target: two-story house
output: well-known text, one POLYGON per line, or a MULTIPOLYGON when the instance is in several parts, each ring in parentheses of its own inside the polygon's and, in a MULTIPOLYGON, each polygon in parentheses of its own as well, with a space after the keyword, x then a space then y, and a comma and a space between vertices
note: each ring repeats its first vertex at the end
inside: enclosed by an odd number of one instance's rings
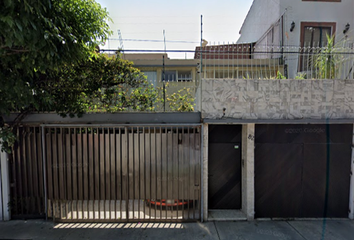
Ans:
MULTIPOLYGON (((300 49, 305 49, 323 47, 327 47, 327 35, 334 36, 335 42, 343 44, 350 47, 353 45, 354 7, 352 0, 323 0, 319 1, 311 0, 274 0, 270 1, 254 0, 254 1, 248 13, 240 30, 241 35, 237 43, 254 43, 256 48, 266 46, 268 51, 272 46, 279 47, 283 51, 294 51, 300 49)), ((300 58, 288 57, 286 63, 288 66, 288 77, 292 78, 299 72, 308 70, 305 65, 306 59, 301 60, 300 58)))

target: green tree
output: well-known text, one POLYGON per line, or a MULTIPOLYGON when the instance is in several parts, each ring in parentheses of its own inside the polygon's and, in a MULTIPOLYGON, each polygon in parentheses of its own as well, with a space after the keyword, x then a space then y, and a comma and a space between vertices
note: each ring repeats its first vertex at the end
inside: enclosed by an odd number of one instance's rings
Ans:
MULTIPOLYGON (((109 18, 106 10, 93 0, 5 0, 0 3, 0 140, 4 150, 8 151, 16 139, 12 132, 12 127, 19 123, 26 114, 36 111, 41 112, 52 111, 64 116, 80 116, 86 112, 149 111, 155 110, 161 100, 159 96, 159 90, 150 85, 142 73, 133 67, 132 63, 121 59, 119 54, 115 57, 110 58, 96 52, 98 45, 106 40, 111 32, 108 25, 109 18), (4 123, 4 116, 14 112, 20 113, 13 124, 9 125, 4 123)), ((179 97, 178 104, 182 106, 174 109, 181 111, 190 111, 193 109, 188 104, 184 105, 179 97)), ((192 101, 188 94, 187 101, 192 101)))
MULTIPOLYGON (((50 99, 54 101, 56 111, 63 116, 76 114, 80 115, 86 112, 110 112, 133 111, 149 111, 154 110, 154 104, 157 100, 157 91, 152 85, 148 83, 144 75, 138 69, 133 67, 133 63, 126 60, 121 59, 119 54, 113 57, 108 57, 103 54, 98 54, 94 58, 89 60, 80 62, 80 64, 64 66, 56 71, 48 80, 43 81, 38 87, 39 92, 47 94, 50 99)), ((50 104, 48 108, 54 108, 50 104)))
MULTIPOLYGON (((24 113, 32 109, 50 108, 56 110, 53 98, 47 92, 40 94, 38 87, 43 81, 56 74, 63 67, 89 60, 94 56, 96 47, 99 43, 106 40, 110 33, 107 21, 109 21, 108 12, 93 0, 2 0, 0 4, 0 119, 0 141, 4 141, 5 148, 15 140, 10 134, 4 123, 3 117, 13 111, 24 113)), ((73 106, 68 108, 74 112, 81 112, 74 108, 78 106, 75 101, 73 106)), ((63 106, 58 105, 60 113, 63 106)))

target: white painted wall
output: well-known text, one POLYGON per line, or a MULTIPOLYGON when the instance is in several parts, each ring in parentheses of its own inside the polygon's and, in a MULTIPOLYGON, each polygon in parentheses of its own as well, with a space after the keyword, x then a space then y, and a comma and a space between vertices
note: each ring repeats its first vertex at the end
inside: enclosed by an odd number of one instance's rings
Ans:
POLYGON ((346 24, 350 23, 351 27, 349 31, 349 37, 353 42, 354 24, 354 5, 353 0, 343 0, 340 2, 310 2, 298 0, 274 0, 270 1, 266 0, 254 0, 254 1, 241 29, 241 35, 237 43, 248 42, 253 42, 258 41, 261 36, 279 19, 282 13, 284 13, 284 32, 288 33, 285 37, 284 45, 293 45, 300 46, 300 30, 301 22, 337 22, 337 38, 338 40, 343 38, 343 31, 346 24), (293 32, 290 32, 290 26, 292 21, 295 21, 296 26, 293 32))
MULTIPOLYGON (((284 46, 296 47, 293 49, 289 49, 289 51, 297 51, 301 44, 300 34, 301 32, 301 22, 336 22, 336 41, 337 43, 344 39, 346 40, 346 44, 352 44, 354 41, 354 0, 343 0, 340 2, 311 2, 299 0, 254 0, 254 1, 241 29, 241 35, 237 43, 247 42, 247 43, 259 41, 260 39, 273 24, 283 15, 284 46), (345 37, 343 34, 343 30, 348 22, 351 26, 345 37), (294 32, 290 32, 290 26, 294 20, 295 24, 294 32)), ((291 57, 291 60, 287 61, 289 72, 289 77, 291 78, 295 77, 297 70, 298 59, 291 57)), ((274 40, 275 43, 280 42, 280 38, 280 34, 275 34, 275 38, 279 38, 274 40)), ((264 40, 259 42, 261 43, 265 42, 264 40)))
POLYGON ((242 212, 247 216, 247 220, 254 220, 255 210, 255 199, 254 168, 255 159, 254 158, 255 145, 254 141, 255 131, 255 124, 243 124, 242 129, 242 178, 241 176, 242 182, 242 195, 241 193, 242 199, 242 212))
MULTIPOLYGON (((10 194, 9 173, 8 168, 9 170, 8 162, 8 158, 6 153, 0 151, 0 221, 6 221, 10 220, 10 210, 8 206, 8 204, 10 200, 10 194)), ((1 150, 1 146, 0 144, 0 148, 1 150)))
POLYGON ((289 37, 285 39, 285 45, 292 45, 299 46, 300 42, 301 22, 336 22, 336 37, 337 41, 343 38, 343 31, 347 23, 351 24, 351 28, 347 35, 348 35, 351 41, 353 41, 354 19, 354 15, 353 0, 343 0, 340 2, 309 2, 289 0, 281 0, 281 6, 280 4, 281 11, 287 9, 284 19, 284 31, 287 32, 289 37), (293 32, 289 32, 291 21, 295 22, 296 26, 293 32))
POLYGON ((240 31, 241 35, 237 42, 238 43, 250 43, 258 41, 259 39, 279 17, 281 13, 280 12, 280 6, 279 4, 280 0, 254 0, 254 1, 243 24, 240 31))

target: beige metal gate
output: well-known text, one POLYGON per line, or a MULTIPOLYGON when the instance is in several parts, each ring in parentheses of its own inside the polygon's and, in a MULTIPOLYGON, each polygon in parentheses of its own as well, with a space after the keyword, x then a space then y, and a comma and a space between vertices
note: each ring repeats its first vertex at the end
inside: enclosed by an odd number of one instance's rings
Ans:
POLYGON ((194 221, 200 219, 201 209, 200 195, 201 183, 201 125, 147 125, 143 126, 129 125, 125 126, 109 125, 56 125, 47 125, 35 130, 42 132, 42 148, 39 149, 38 141, 31 142, 27 141, 27 149, 35 148, 42 151, 44 175, 44 199, 47 216, 57 221, 70 222, 119 222, 142 221, 194 221))

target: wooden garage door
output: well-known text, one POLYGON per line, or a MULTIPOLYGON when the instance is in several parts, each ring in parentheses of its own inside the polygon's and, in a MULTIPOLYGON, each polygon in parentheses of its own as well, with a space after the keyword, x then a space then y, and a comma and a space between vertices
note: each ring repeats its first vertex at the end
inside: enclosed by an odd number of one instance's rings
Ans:
POLYGON ((257 218, 285 218, 302 217, 321 218, 325 217, 344 218, 348 217, 350 174, 351 145, 352 137, 352 125, 257 125, 256 130, 255 171, 255 205, 257 218))

